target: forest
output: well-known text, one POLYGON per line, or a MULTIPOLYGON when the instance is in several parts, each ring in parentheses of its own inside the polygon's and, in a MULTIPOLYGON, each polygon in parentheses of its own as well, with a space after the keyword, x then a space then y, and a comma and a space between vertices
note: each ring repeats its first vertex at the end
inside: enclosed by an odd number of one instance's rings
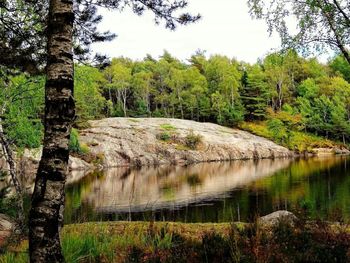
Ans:
MULTIPOLYGON (((0 0, 0 183, 4 188, 0 190, 0 262, 285 262, 347 262, 350 254, 349 216, 349 156, 350 126, 350 0, 317 0, 299 1, 277 0, 213 1, 203 10, 204 1, 166 0, 0 0), (178 27, 202 22, 206 38, 191 48, 180 38, 172 41, 186 45, 186 49, 206 48, 205 44, 214 41, 208 52, 200 49, 183 61, 166 51, 159 57, 150 56, 137 60, 100 53, 104 49, 94 50, 94 44, 111 41, 122 32, 106 14, 115 10, 116 14, 127 10, 132 15, 152 17, 154 23, 172 31, 178 27), (123 207, 132 221, 132 212, 141 212, 133 196, 146 176, 136 176, 136 171, 141 172, 141 158, 145 165, 144 175, 153 175, 149 181, 156 184, 145 190, 155 195, 155 200, 164 199, 164 211, 185 211, 185 222, 160 222, 150 198, 141 210, 152 215, 148 222, 109 222, 90 222, 84 213, 95 219, 117 220, 123 207), (251 50, 261 44, 256 34, 263 30, 271 36, 279 35, 280 43, 252 64, 225 56, 219 42, 234 46, 238 38, 254 45, 251 50), (188 172, 191 152, 194 162, 207 162, 208 166, 201 174, 188 172), (214 215, 209 224, 196 220, 187 225, 187 214, 190 208, 192 215, 214 215), (112 189, 122 193, 131 185, 127 206, 122 207, 112 189), (161 164, 165 157, 172 157, 165 173, 149 169, 151 164, 161 164), (36 148, 37 159, 29 157, 33 167, 25 166, 26 148, 36 148), (242 21, 244 12, 247 19, 260 20, 266 27, 261 29, 257 23, 251 27, 242 21), (186 200, 175 195, 181 184, 189 194, 186 200), (176 183, 170 169, 184 168, 176 183), (72 168, 74 160, 84 166, 78 176, 72 168), (107 169, 114 167, 122 173, 122 167, 128 169, 123 173, 109 176, 107 169), (142 122, 158 122, 150 128, 137 129, 142 122), (223 24, 241 28, 240 33, 232 33, 231 28, 223 30, 223 24), (217 14, 215 18, 201 21, 208 11, 217 14), (216 23, 225 15, 239 20, 216 23), (206 182, 217 189, 206 193, 204 186, 206 182), (172 126, 169 122, 189 123, 188 127, 172 126), (214 37, 218 31, 225 32, 225 40, 214 37), (103 165, 108 156, 118 164, 103 165), (247 215, 248 223, 241 222, 241 210, 247 215), (319 55, 329 55, 328 62, 318 60, 319 55), (228 169, 222 172, 214 167, 213 162, 228 169), (210 212, 196 212, 201 207, 212 208, 210 212), (86 135, 96 136, 98 129, 100 137, 87 140, 86 135), (132 145, 138 146, 139 151, 130 151, 132 145), (266 208, 263 217, 257 208, 266 208), (239 128, 259 136, 229 128, 239 128), (230 188, 226 177, 235 182, 230 188), (105 16, 108 28, 101 26, 105 16), (67 216, 73 218, 65 228, 67 216), (167 124, 161 119, 146 119, 167 117, 167 124), (226 221, 220 225, 219 214, 226 221), (222 204, 230 210, 220 210, 222 204), (201 189, 206 194, 199 198, 201 189), (102 125, 95 130, 94 123, 102 125), (106 128, 111 131, 106 138, 106 128), (245 7, 237 5, 245 1, 245 7)), ((121 25, 129 35, 158 39, 139 26, 136 34, 131 31, 131 21, 128 17, 121 25)), ((146 46, 144 41, 129 40, 128 51, 134 43, 146 46)), ((168 49, 177 52, 167 43, 156 49, 168 49)), ((126 50, 114 55, 125 56, 126 50)), ((245 57, 238 51, 237 57, 245 57)))
MULTIPOLYGON (((342 55, 337 55, 325 64, 320 62, 315 58, 304 58, 292 49, 285 52, 270 53, 255 63, 251 64, 221 55, 206 57, 204 51, 198 51, 185 62, 173 57, 167 50, 158 59, 147 55, 142 61, 134 61, 125 57, 114 58, 107 63, 92 65, 75 63, 75 83, 76 117, 74 127, 85 128, 88 120, 110 117, 166 117, 187 119, 203 122, 212 122, 231 127, 239 127, 269 138, 294 150, 299 151, 307 150, 315 141, 322 146, 327 146, 326 139, 332 140, 346 145, 350 138, 350 67, 342 55), (305 136, 311 140, 305 141, 305 136)), ((32 148, 39 147, 43 138, 44 94, 45 76, 32 77, 22 72, 6 77, 6 71, 2 70, 0 100, 4 132, 20 148, 32 148)))

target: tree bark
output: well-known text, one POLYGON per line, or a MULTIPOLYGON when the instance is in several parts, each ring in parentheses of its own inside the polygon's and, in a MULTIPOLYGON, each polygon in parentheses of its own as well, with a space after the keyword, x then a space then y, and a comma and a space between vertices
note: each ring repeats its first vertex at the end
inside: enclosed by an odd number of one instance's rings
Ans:
POLYGON ((35 186, 32 198, 32 204, 30 212, 29 235, 29 244, 30 262, 63 262, 64 260, 61 250, 60 237, 60 228, 63 224, 64 196, 64 189, 68 168, 69 151, 68 146, 72 123, 75 117, 75 106, 73 96, 73 74, 74 70, 72 46, 72 37, 74 16, 72 0, 50 0, 47 35, 48 39, 47 50, 48 55, 46 72, 47 76, 45 90, 45 119, 44 123, 45 129, 43 154, 41 159, 36 177, 35 186))

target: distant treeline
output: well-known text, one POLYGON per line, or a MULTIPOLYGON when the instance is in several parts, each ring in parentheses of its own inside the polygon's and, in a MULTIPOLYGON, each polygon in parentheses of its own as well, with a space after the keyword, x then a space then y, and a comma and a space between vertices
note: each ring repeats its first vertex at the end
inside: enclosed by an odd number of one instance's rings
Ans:
MULTIPOLYGON (((75 70, 75 96, 77 108, 77 126, 82 125, 88 120, 97 118, 122 116, 133 117, 169 117, 211 122, 229 126, 234 126, 243 121, 270 121, 269 125, 275 130, 290 129, 307 132, 346 142, 350 137, 350 66, 342 56, 337 56, 325 65, 314 59, 304 59, 291 50, 284 53, 272 53, 253 65, 216 54, 208 59, 202 52, 198 52, 185 63, 175 58, 166 51, 158 60, 148 56, 141 61, 136 61, 126 58, 114 58, 108 66, 98 67, 77 64, 75 70)), ((12 88, 0 89, 0 101, 15 96, 15 100, 9 103, 5 113, 5 129, 8 134, 18 145, 31 146, 39 145, 40 121, 43 110, 43 78, 29 78, 21 74, 10 79, 12 88)))

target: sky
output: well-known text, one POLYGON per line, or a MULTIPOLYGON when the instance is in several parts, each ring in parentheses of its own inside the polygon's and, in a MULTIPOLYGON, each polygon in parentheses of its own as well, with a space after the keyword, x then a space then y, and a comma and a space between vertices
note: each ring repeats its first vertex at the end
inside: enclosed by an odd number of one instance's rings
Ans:
POLYGON ((206 51, 206 55, 220 54, 248 62, 253 63, 259 58, 276 49, 280 46, 280 41, 277 34, 270 37, 264 21, 258 20, 253 20, 249 15, 246 0, 188 0, 189 4, 187 10, 194 13, 200 13, 203 18, 196 23, 185 26, 179 26, 174 32, 164 28, 164 25, 155 25, 152 13, 148 12, 140 17, 134 14, 129 10, 119 12, 104 10, 99 10, 104 18, 103 22, 99 25, 99 30, 109 30, 117 34, 117 38, 111 42, 94 44, 93 49, 97 52, 113 57, 123 56, 139 60, 143 59, 147 53, 158 59, 165 49, 174 56, 184 61, 190 57, 198 49, 206 51))

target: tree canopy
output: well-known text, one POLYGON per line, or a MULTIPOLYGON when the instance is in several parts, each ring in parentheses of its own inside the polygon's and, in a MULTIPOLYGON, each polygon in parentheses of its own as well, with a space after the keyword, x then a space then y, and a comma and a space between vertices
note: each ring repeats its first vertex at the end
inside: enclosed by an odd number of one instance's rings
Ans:
POLYGON ((270 34, 275 30, 280 34, 283 46, 289 48, 293 47, 301 50, 305 52, 315 51, 320 52, 326 52, 330 48, 342 53, 346 61, 350 64, 350 55, 349 51, 350 39, 350 4, 349 0, 280 0, 248 0, 250 11, 253 17, 266 20, 270 34), (296 23, 296 28, 294 29, 294 23, 296 23))

